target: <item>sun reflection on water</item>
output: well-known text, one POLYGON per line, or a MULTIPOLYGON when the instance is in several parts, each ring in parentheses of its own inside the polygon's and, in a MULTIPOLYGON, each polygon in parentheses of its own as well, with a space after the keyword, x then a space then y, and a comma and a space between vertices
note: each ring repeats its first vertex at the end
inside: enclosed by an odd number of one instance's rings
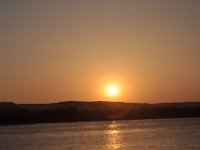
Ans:
POLYGON ((119 129, 119 125, 114 121, 113 120, 111 124, 109 124, 108 128, 109 130, 107 132, 107 149, 110 150, 117 150, 121 149, 121 142, 119 129))

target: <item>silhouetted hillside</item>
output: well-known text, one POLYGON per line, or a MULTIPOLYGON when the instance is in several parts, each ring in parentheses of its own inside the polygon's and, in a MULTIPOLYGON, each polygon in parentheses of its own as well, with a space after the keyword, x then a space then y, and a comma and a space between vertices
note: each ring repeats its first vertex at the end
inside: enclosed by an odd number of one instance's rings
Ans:
POLYGON ((5 111, 14 111, 19 110, 22 108, 20 106, 12 102, 0 102, 0 112, 5 111))
POLYGON ((166 103, 154 104, 134 103, 112 102, 81 102, 69 101, 65 102, 46 104, 20 104, 18 105, 14 103, 0 103, 0 125, 15 124, 40 123, 61 122, 86 121, 116 120, 133 119, 148 119, 169 118, 192 117, 200 117, 200 103, 166 103))

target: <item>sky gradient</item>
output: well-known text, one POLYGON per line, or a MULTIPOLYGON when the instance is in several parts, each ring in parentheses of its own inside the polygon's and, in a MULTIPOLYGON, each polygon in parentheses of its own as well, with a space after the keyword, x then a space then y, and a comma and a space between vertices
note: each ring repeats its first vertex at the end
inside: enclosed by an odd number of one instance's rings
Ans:
POLYGON ((55 0, 35 0, 31 1, 23 0, 0 0, 0 101, 12 101, 18 103, 45 103, 72 100, 83 100, 87 101, 106 100, 113 100, 106 96, 104 90, 106 85, 112 83, 117 84, 120 88, 120 95, 114 99, 114 101, 158 103, 166 102, 200 101, 200 0, 103 0, 55 0))

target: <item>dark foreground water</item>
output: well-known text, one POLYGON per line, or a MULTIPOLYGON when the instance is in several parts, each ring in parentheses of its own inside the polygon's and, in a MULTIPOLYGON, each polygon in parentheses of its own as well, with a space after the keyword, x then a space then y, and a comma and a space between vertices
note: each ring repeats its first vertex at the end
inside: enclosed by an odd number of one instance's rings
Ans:
POLYGON ((12 126, 0 126, 0 150, 115 150, 119 149, 124 150, 200 150, 200 119, 196 118, 190 119, 172 119, 150 120, 117 121, 107 122, 95 122, 73 123, 45 124, 26 125, 12 126))

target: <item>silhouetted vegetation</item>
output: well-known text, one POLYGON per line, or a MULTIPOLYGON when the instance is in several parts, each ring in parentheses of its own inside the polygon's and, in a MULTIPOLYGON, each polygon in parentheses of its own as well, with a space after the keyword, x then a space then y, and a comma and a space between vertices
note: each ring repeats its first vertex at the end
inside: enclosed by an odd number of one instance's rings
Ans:
POLYGON ((65 103, 45 104, 41 104, 39 109, 34 105, 17 105, 13 103, 0 103, 0 125, 19 124, 42 123, 65 122, 90 121, 96 121, 119 120, 142 119, 148 119, 171 118, 196 117, 200 117, 200 103, 182 103, 160 104, 142 104, 122 103, 100 102, 63 102, 65 103), (94 108, 88 108, 91 104, 94 108), (81 107, 81 104, 84 105, 84 107, 81 107))

